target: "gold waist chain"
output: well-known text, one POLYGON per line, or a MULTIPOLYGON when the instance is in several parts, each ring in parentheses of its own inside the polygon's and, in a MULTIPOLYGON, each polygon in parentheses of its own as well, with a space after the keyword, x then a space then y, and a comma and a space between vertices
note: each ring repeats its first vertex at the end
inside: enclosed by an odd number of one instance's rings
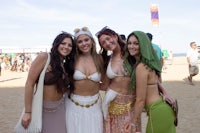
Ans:
POLYGON ((126 104, 120 104, 113 101, 111 101, 108 109, 109 113, 113 115, 121 115, 129 111, 130 109, 133 105, 135 101, 132 101, 126 104))
POLYGON ((84 104, 86 105, 80 104, 81 103, 74 101, 69 95, 69 99, 77 106, 84 107, 88 108, 94 105, 98 102, 99 98, 99 95, 98 97, 93 103, 89 104, 84 104))

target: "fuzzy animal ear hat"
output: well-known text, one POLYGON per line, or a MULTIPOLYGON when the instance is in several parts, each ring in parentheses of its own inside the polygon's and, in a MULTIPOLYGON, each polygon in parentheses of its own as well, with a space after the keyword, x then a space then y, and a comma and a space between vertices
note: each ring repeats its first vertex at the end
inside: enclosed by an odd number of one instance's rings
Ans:
POLYGON ((88 27, 84 27, 80 29, 78 28, 74 29, 74 36, 76 40, 79 36, 85 34, 83 35, 87 35, 92 38, 93 38, 92 34, 89 30, 88 27))

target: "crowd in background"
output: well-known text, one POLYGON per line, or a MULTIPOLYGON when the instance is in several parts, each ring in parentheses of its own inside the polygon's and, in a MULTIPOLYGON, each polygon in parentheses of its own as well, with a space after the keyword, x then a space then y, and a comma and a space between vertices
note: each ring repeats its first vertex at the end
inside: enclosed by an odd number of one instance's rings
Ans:
POLYGON ((17 54, 0 54, 0 69, 1 71, 5 70, 6 71, 8 70, 18 72, 25 72, 29 71, 29 70, 31 63, 35 58, 37 54, 38 53, 19 53, 17 54))

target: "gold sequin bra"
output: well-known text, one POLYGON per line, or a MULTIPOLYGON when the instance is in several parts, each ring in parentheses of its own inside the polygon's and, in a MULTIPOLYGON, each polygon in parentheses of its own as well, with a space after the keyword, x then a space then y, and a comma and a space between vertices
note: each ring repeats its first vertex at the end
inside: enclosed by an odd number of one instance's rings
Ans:
POLYGON ((69 95, 68 98, 77 106, 84 107, 88 108, 94 105, 98 102, 100 95, 98 97, 93 103, 89 104, 84 104, 86 105, 80 104, 81 103, 74 101, 69 95))
POLYGON ((136 101, 132 101, 126 104, 117 103, 113 101, 111 101, 108 109, 109 113, 113 115, 121 115, 126 113, 127 112, 128 112, 135 102, 136 101))

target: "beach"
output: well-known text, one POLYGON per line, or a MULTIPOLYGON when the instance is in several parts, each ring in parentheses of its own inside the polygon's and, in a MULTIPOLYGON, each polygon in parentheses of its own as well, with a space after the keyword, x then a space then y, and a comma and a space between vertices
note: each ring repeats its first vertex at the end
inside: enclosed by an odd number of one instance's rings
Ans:
MULTIPOLYGON (((200 106, 200 73, 192 79, 195 85, 190 85, 187 79, 188 73, 188 66, 186 61, 186 57, 174 57, 172 65, 169 60, 165 62, 166 69, 162 73, 162 84, 167 91, 170 96, 178 100, 179 110, 178 120, 177 133, 200 133, 200 128, 199 124, 200 122, 200 112, 199 114, 200 106)), ((2 75, 0 77, 0 133, 14 133, 13 129, 19 118, 24 104, 23 97, 24 99, 24 86, 27 76, 28 72, 18 72, 2 71, 2 75)), ((145 133, 145 128, 147 120, 146 112, 142 112, 142 133, 145 133)))

